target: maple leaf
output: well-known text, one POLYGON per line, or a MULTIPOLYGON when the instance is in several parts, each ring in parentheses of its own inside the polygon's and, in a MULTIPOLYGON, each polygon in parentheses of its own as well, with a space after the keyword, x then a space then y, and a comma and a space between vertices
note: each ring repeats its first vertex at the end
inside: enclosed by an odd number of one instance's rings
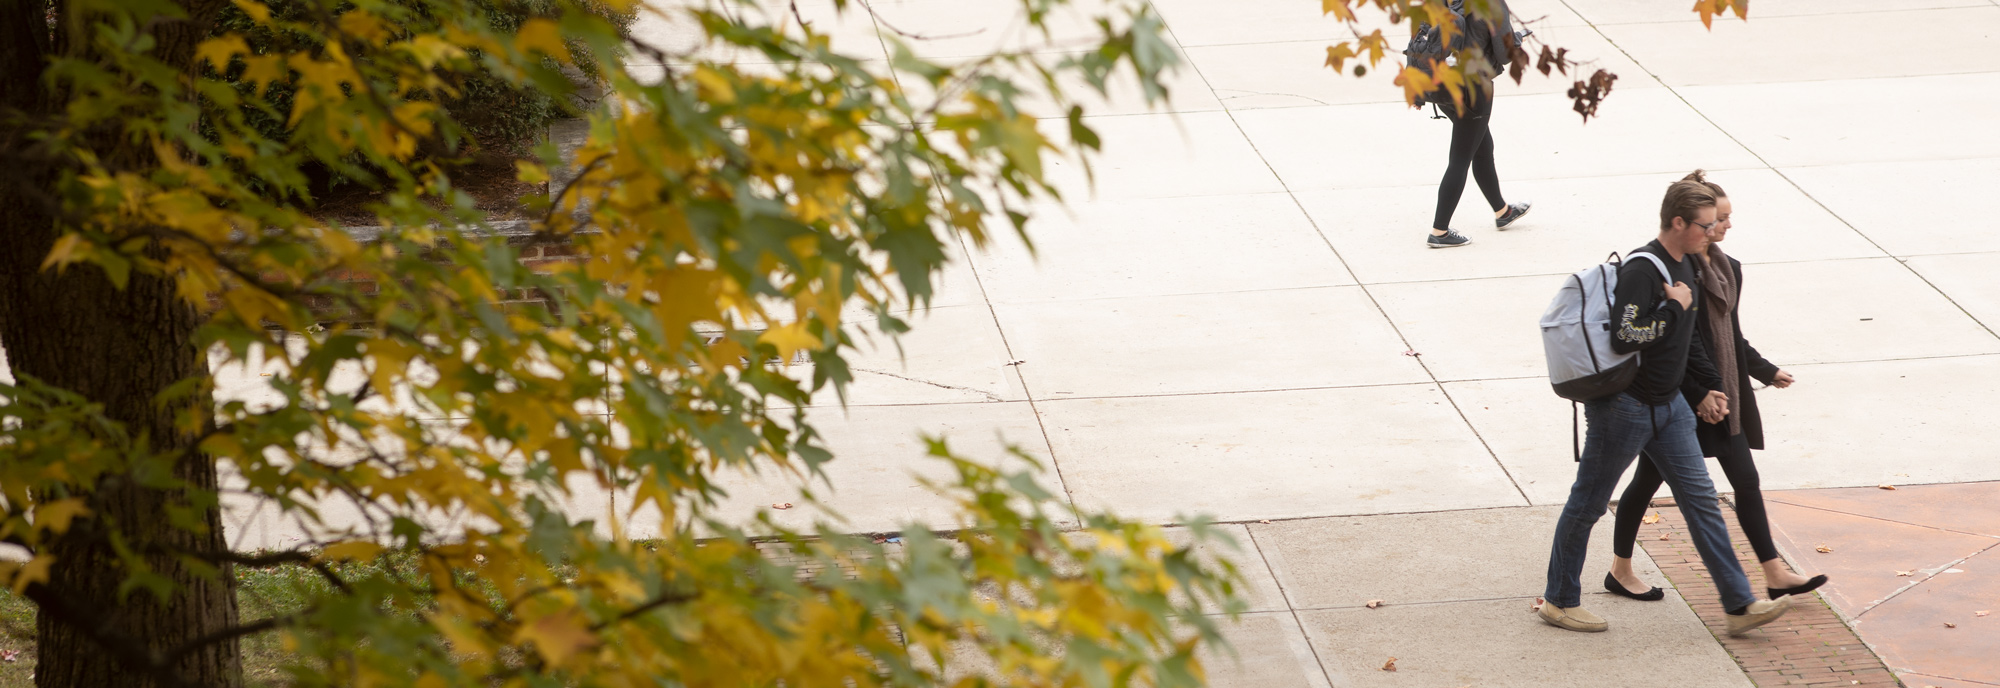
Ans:
POLYGON ((1824 553, 1830 553, 1834 551, 1830 546, 1822 544, 1815 548, 1817 552, 1824 553))
POLYGON ((1910 577, 1915 573, 1912 571, 1904 571, 1900 570, 1895 573, 1899 577, 1910 577))
POLYGON ((1365 605, 1365 607, 1371 609, 1379 608, 1385 604, 1384 600, 1378 599, 1368 601, 1365 605))
POLYGON ((1897 488, 1890 484, 1884 484, 1878 485, 1878 489, 1887 490, 1896 490, 1897 488))
POLYGON ((574 609, 563 609, 523 625, 513 638, 516 643, 531 642, 544 659, 554 665, 561 666, 578 652, 596 644, 596 640, 581 612, 574 609))
POLYGON ((1345 42, 1326 48, 1327 56, 1324 65, 1337 72, 1343 71, 1344 61, 1359 56, 1351 44, 1345 42))
POLYGON ((1659 512, 1655 512, 1646 516, 1642 520, 1642 522, 1648 524, 1653 524, 1661 522, 1663 520, 1663 516, 1659 512))
POLYGON ((1414 67, 1406 67, 1396 78, 1393 83, 1403 88, 1406 102, 1414 106, 1420 106, 1423 95, 1434 89, 1436 85, 1431 76, 1414 67))
POLYGON ((1397 658, 1391 656, 1380 669, 1381 671, 1390 672, 1394 672, 1398 671, 1396 666, 1397 658))
POLYGON ((1337 20, 1348 22, 1355 22, 1357 18, 1348 6, 1347 0, 1322 0, 1322 6, 1323 14, 1333 14, 1337 20))

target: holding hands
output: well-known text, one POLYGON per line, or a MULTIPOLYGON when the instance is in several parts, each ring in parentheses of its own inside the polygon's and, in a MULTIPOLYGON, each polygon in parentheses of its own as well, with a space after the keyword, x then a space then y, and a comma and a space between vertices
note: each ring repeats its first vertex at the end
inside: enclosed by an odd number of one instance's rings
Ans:
POLYGON ((1705 423, 1720 423, 1729 413, 1728 399, 1724 393, 1719 391, 1710 391, 1695 409, 1697 416, 1705 423))

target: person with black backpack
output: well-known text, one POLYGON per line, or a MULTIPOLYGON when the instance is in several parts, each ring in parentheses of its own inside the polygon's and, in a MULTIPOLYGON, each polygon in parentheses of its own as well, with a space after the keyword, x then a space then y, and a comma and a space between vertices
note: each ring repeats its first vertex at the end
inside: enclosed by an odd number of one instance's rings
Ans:
MULTIPOLYGON (((1579 632, 1607 631, 1609 622, 1581 607, 1581 577, 1592 527, 1602 516, 1621 475, 1643 450, 1672 490, 1691 537, 1728 614, 1727 631, 1736 636, 1775 620, 1787 611, 1790 598, 1758 600, 1734 553, 1696 433, 1697 417, 1680 390, 1691 363, 1699 367, 1708 360, 1696 330, 1704 314, 1696 263, 1708 247, 1708 232, 1718 225, 1717 199, 1704 183, 1684 179, 1669 186, 1662 205, 1658 238, 1631 253, 1651 256, 1622 262, 1612 283, 1607 322, 1581 324, 1609 330, 1608 347, 1630 360, 1587 380, 1598 382, 1607 374, 1616 382, 1583 395, 1568 386, 1577 381, 1551 379, 1563 397, 1584 397, 1585 437, 1578 459, 1577 476, 1556 527, 1539 618, 1554 626, 1579 632)), ((1552 373, 1563 363, 1559 348, 1551 348, 1552 373)), ((1705 379, 1717 376, 1712 368, 1697 375, 1705 379)))
POLYGON ((1529 211, 1530 202, 1506 203, 1500 187, 1494 160, 1494 147, 1489 127, 1493 103, 1495 77, 1511 62, 1514 47, 1528 34, 1514 30, 1510 11, 1504 0, 1486 0, 1485 9, 1467 17, 1464 0, 1451 0, 1448 6, 1457 31, 1447 45, 1440 27, 1428 24, 1418 27, 1405 51, 1408 65, 1433 76, 1439 63, 1458 67, 1468 76, 1469 86, 1462 91, 1464 108, 1443 86, 1426 93, 1423 98, 1453 123, 1447 168, 1439 189, 1433 224, 1426 244, 1431 248, 1449 248, 1467 245, 1472 241, 1449 226, 1464 189, 1468 170, 1495 213, 1497 229, 1505 230, 1529 211), (1464 62, 1457 60, 1461 52, 1481 59, 1464 62))

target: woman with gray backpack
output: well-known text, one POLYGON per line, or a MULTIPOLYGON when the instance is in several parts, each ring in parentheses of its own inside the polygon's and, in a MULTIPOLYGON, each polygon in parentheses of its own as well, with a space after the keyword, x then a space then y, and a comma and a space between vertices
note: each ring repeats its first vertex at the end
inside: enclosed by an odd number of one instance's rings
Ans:
POLYGON ((1405 52, 1409 66, 1434 75, 1437 62, 1459 67, 1470 82, 1463 92, 1463 106, 1443 87, 1424 94, 1424 98, 1453 123, 1447 168, 1440 185, 1434 219, 1427 244, 1431 248, 1448 248, 1468 245, 1471 240, 1449 226, 1463 192, 1469 171, 1495 213, 1497 229, 1504 230, 1530 210, 1529 202, 1507 203, 1501 192, 1494 160, 1494 147, 1489 126, 1493 103, 1494 79, 1511 60, 1513 52, 1527 32, 1515 32, 1510 12, 1504 0, 1486 0, 1485 9, 1466 16, 1465 0, 1452 0, 1448 6, 1458 33, 1447 46, 1438 26, 1424 24, 1415 32, 1405 52), (1461 50, 1482 58, 1484 62, 1461 63, 1456 59, 1461 50))

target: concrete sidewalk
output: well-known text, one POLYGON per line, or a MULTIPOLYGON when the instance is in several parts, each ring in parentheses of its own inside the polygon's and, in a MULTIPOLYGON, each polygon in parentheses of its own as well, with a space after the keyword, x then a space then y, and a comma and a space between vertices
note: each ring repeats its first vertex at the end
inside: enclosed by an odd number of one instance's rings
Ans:
MULTIPOLYGON (((1759 0, 1749 23, 1720 17, 1709 32, 1683 4, 1621 0, 1522 0, 1512 5, 1542 39, 1621 76, 1598 118, 1583 125, 1563 95, 1568 78, 1503 85, 1492 122, 1505 195, 1536 204, 1516 230, 1493 232, 1480 194, 1468 188, 1455 222, 1476 243, 1450 252, 1423 247, 1450 127, 1404 106, 1386 75, 1346 78, 1322 68, 1325 47, 1345 34, 1309 0, 1151 0, 1188 65, 1170 79, 1172 105, 1149 111, 1126 90, 1090 119, 1106 144, 1091 187, 1074 165, 1058 166, 1071 205, 1036 209, 1034 256, 1010 240, 958 255, 935 305, 901 344, 864 357, 849 405, 813 409, 836 451, 830 501, 855 530, 894 530, 915 519, 943 527, 948 505, 908 476, 926 469, 914 431, 943 432, 974 456, 1013 442, 1043 460, 1073 503, 1164 523, 1197 511, 1242 524, 1249 570, 1265 574, 1254 611, 1234 633, 1245 662, 1217 672, 1223 686, 1393 685, 1679 686, 1751 684, 1686 604, 1646 605, 1593 596, 1614 630, 1588 637, 1541 626, 1526 610, 1542 586, 1550 529, 1572 479, 1570 408, 1547 389, 1535 321, 1563 275, 1649 240, 1664 186, 1699 166, 1732 193, 1735 228, 1724 248, 1746 264, 1746 337, 1801 384, 1760 395, 1771 447, 1757 456, 1767 490, 2000 480, 2000 424, 1989 418, 2000 392, 2000 235, 1983 200, 2000 166, 2000 5, 1992 0, 1759 0)), ((820 22, 853 51, 876 50, 884 26, 953 40, 912 42, 917 52, 947 58, 1026 39, 997 18, 948 0, 878 0, 876 13, 820 22)), ((782 482, 739 479, 732 505, 746 515, 796 493, 782 482)), ((831 0, 800 0, 808 18, 831 16, 831 0)), ((1585 576, 1600 575, 1609 548, 1597 546, 1585 576)), ((1054 54, 1077 29, 1059 16, 1054 54)), ((816 514, 794 509, 776 516, 802 524, 816 514)))
MULTIPOLYGON (((1546 625, 1531 611, 1540 591, 1558 507, 1513 507, 1436 513, 1303 519, 1231 527, 1243 547, 1236 557, 1250 577, 1252 609, 1229 634, 1237 654, 1207 658, 1215 686, 1747 686, 1751 684, 1674 590, 1663 603, 1635 602, 1600 592, 1586 592, 1584 603, 1613 623, 1609 634, 1579 634, 1546 625), (1396 671, 1382 670, 1393 657, 1396 671)), ((1642 552, 1635 564, 1651 581, 1664 579, 1642 552)), ((1593 551, 1609 551, 1609 528, 1594 532, 1593 551)))
MULTIPOLYGON (((950 505, 911 475, 935 471, 916 432, 944 433, 966 455, 996 457, 1011 443, 1052 467, 1046 479, 1074 504, 1165 524, 1199 512, 1233 524, 1254 607, 1231 633, 1242 662, 1212 659, 1217 686, 1752 686, 1687 603, 1643 604, 1594 593, 1586 602, 1614 624, 1601 636, 1560 632, 1533 617, 1557 510, 1572 480, 1570 409, 1547 388, 1535 321, 1563 276, 1652 237, 1663 187, 1699 166, 1732 193, 1735 228, 1724 248, 1745 263, 1744 329, 1759 351, 1800 378, 1797 387, 1760 394, 1770 448, 1757 456, 1767 491, 1999 481, 2000 229, 1987 205, 2000 162, 2000 0, 1757 0, 1751 22, 1722 18, 1708 32, 1681 1, 1523 0, 1511 4, 1542 39, 1621 77, 1598 117, 1586 125, 1569 109, 1567 77, 1502 85, 1493 120, 1499 171, 1508 200, 1534 200, 1534 212, 1506 233, 1492 231, 1480 194, 1468 188, 1455 221, 1475 244, 1447 252, 1423 247, 1450 127, 1404 105, 1385 73, 1358 80, 1322 68, 1325 48, 1345 34, 1310 0, 1152 0, 1187 65, 1171 77, 1172 105, 1149 110, 1124 86, 1089 119, 1105 142, 1092 187, 1073 163, 1054 166, 1071 205, 1035 207, 1035 256, 1010 238, 980 249, 961 245, 934 303, 901 342, 861 355, 845 409, 831 397, 810 412, 839 458, 824 468, 835 489, 818 491, 854 531, 894 531, 916 521, 947 528, 950 505)), ((798 11, 850 52, 886 61, 883 27, 953 39, 912 42, 920 54, 955 58, 1038 38, 1009 28, 1002 0, 880 0, 837 16, 830 0, 797 0, 798 11)), ((728 509, 747 517, 775 502, 798 502, 797 486, 778 478, 731 477, 728 509)), ((229 525, 239 547, 283 546, 286 526, 243 516, 229 525)), ((1949 664, 1950 677, 1994 677, 1992 653, 1949 664)), ((1083 24, 1059 12, 1051 54, 1070 49, 1083 24)), ((1585 569, 1587 591, 1609 555, 1607 518, 1585 569)), ((1992 535, 1947 509, 1922 526, 1992 535)), ((671 43, 685 28, 643 21, 636 31, 671 43)), ((797 508, 772 515, 796 526, 825 515, 797 508)), ((1873 600, 1863 575, 1843 590, 1873 600)))

